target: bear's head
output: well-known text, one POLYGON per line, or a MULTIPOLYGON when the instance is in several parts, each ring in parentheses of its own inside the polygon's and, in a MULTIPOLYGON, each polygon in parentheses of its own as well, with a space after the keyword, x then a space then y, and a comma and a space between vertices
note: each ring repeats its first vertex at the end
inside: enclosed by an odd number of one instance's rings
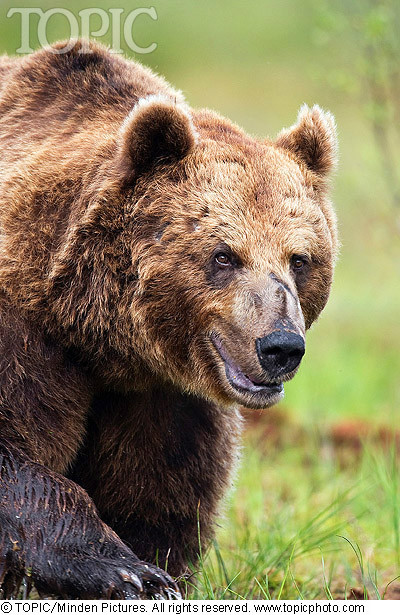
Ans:
MULTIPOLYGON (((113 179, 108 178, 108 188, 85 217, 86 233, 80 232, 81 243, 91 228, 96 227, 103 271, 96 279, 109 279, 107 300, 103 297, 101 304, 92 299, 93 321, 98 317, 97 330, 109 327, 115 349, 129 363, 130 357, 144 360, 149 373, 188 392, 227 404, 235 403, 262 409, 281 399, 284 382, 294 376, 305 350, 305 332, 327 304, 337 246, 335 217, 327 195, 330 174, 336 158, 336 136, 333 116, 317 107, 301 109, 295 126, 281 132, 275 141, 262 142, 246 135, 241 129, 209 110, 191 112, 180 102, 152 97, 139 102, 121 125, 114 156, 113 179), (107 205, 115 222, 106 222, 105 202, 112 186, 117 186, 119 204, 107 205)), ((92 298, 97 294, 91 285, 92 298)))

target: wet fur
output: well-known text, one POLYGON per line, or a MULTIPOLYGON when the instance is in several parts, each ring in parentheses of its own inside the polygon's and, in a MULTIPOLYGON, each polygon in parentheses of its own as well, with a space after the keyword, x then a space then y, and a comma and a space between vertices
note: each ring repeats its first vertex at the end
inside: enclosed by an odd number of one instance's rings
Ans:
POLYGON ((213 523, 236 462, 241 420, 205 332, 218 325, 238 360, 255 372, 254 339, 272 329, 277 318, 287 318, 302 335, 327 302, 336 250, 336 222, 327 194, 327 175, 335 161, 335 138, 333 120, 316 108, 303 111, 295 128, 282 133, 276 142, 257 142, 227 120, 210 111, 189 111, 180 95, 158 76, 93 44, 91 54, 79 54, 79 42, 72 51, 60 55, 44 50, 18 60, 3 58, 0 62, 0 227, 0 451, 1 463, 0 538, 0 577, 5 595, 14 595, 27 569, 39 591, 67 597, 123 597, 153 595, 169 581, 156 570, 149 581, 139 560, 157 561, 177 576, 198 556, 197 519, 205 545, 213 533, 213 523), (220 235, 241 255, 241 278, 217 276, 209 261, 220 235), (307 279, 294 281, 288 266, 288 255, 297 250, 309 251, 312 267, 307 279), (125 577, 129 572, 143 580, 143 592, 125 577))

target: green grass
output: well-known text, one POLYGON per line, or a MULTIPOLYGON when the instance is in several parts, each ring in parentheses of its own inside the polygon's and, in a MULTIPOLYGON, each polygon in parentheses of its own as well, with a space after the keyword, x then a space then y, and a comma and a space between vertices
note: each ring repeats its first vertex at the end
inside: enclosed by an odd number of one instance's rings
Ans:
POLYGON ((291 441, 290 431, 296 429, 293 424, 286 433, 287 442, 276 448, 267 441, 260 442, 260 436, 253 431, 247 436, 241 471, 225 517, 221 519, 216 541, 188 584, 191 598, 218 599, 298 599, 322 599, 350 597, 353 587, 361 597, 364 592, 371 598, 383 598, 387 586, 399 573, 399 515, 400 509, 399 472, 393 450, 384 451, 371 445, 366 447, 358 460, 342 467, 340 450, 336 450, 329 439, 319 434, 307 432, 291 441))

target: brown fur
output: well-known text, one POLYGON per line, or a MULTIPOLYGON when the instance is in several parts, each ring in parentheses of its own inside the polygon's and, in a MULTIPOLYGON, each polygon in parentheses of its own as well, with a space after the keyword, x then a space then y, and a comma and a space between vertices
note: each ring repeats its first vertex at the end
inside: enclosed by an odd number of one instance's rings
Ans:
MULTIPOLYGON (((296 126, 281 133, 276 142, 254 140, 232 123, 209 110, 189 111, 179 93, 144 67, 111 54, 103 47, 92 45, 92 54, 79 54, 80 42, 66 55, 43 50, 20 60, 1 59, 0 122, 0 269, 1 309, 0 431, 22 489, 25 482, 56 480, 58 484, 40 521, 50 536, 57 525, 72 519, 82 536, 70 535, 75 559, 86 547, 88 527, 101 543, 105 526, 86 517, 87 496, 77 488, 75 506, 59 503, 71 486, 67 474, 87 490, 102 517, 142 559, 169 561, 168 570, 179 575, 197 555, 197 512, 204 542, 211 536, 213 522, 236 460, 240 426, 237 404, 263 408, 278 399, 238 390, 229 385, 215 339, 248 377, 256 382, 274 379, 259 363, 255 342, 280 327, 302 338, 328 299, 336 250, 336 222, 327 194, 328 174, 334 164, 336 141, 333 119, 318 108, 303 109, 296 126), (301 255, 305 264, 298 273, 293 268, 293 255, 301 255), (219 265, 217 255, 228 252, 230 266, 219 265)), ((29 509, 25 510, 31 533, 26 536, 10 521, 19 498, 7 482, 8 501, 0 509, 8 534, 0 529, 0 557, 6 558, 12 542, 19 542, 20 558, 3 576, 10 588, 29 565, 44 589, 64 595, 129 597, 134 591, 118 567, 123 587, 113 578, 99 584, 93 559, 85 561, 86 584, 74 592, 72 581, 56 575, 49 575, 38 560, 29 509)), ((112 549, 97 554, 98 561, 121 558, 119 538, 110 532, 112 549)), ((143 570, 127 547, 124 564, 143 581, 143 570)), ((73 557, 68 563, 73 578, 77 578, 73 557)), ((153 577, 146 594, 159 587, 153 577)))

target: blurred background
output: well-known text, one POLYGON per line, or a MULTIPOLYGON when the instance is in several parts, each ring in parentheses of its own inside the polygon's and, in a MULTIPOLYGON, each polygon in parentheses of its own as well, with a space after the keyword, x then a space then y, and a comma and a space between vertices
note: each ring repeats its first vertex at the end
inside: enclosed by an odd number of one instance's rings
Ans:
MULTIPOLYGON (((156 42, 154 52, 135 55, 121 36, 123 52, 153 68, 184 93, 191 106, 214 108, 257 136, 275 136, 281 128, 292 124, 302 103, 317 104, 333 112, 337 120, 340 145, 340 163, 333 184, 341 241, 341 251, 329 304, 308 335, 307 354, 294 381, 286 385, 285 401, 267 413, 245 412, 247 426, 242 465, 213 546, 197 574, 196 597, 232 598, 237 597, 398 597, 396 581, 387 586, 400 572, 400 502, 398 464, 400 400, 400 163, 400 6, 396 0, 319 1, 225 0, 152 0, 101 0, 40 2, 24 0, 23 7, 62 8, 76 14, 84 8, 121 9, 121 23, 134 8, 154 7, 156 16, 140 14, 132 25, 132 39, 143 49, 156 42)), ((14 54, 21 44, 21 14, 6 15, 19 4, 0 1, 0 52, 14 54)), ((48 20, 47 35, 49 42, 71 35, 67 17, 56 13, 48 20)), ((38 47, 38 15, 30 15, 30 46, 38 47)), ((100 29, 102 19, 94 14, 90 20, 91 33, 100 29)), ((97 40, 112 44, 111 28, 97 40)))

